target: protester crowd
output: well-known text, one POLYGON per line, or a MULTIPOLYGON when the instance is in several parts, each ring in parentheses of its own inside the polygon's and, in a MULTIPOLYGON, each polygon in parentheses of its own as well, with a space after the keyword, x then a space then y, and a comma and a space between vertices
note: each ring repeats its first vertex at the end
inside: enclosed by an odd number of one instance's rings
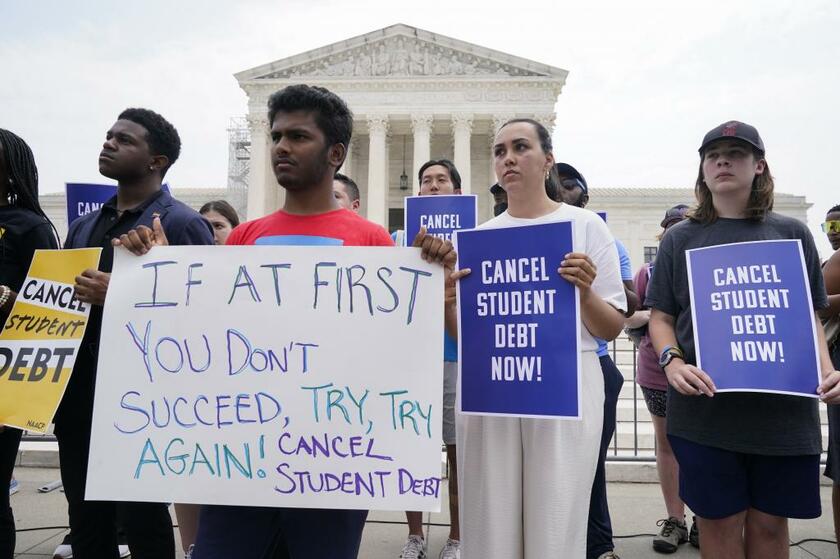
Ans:
MULTIPOLYGON (((774 186, 763 141, 755 127, 734 120, 711 129, 700 141, 696 199, 665 210, 657 259, 633 272, 627 250, 598 215, 586 208, 590 193, 585 176, 572 165, 556 161, 549 131, 533 119, 510 119, 497 132, 491 150, 497 183, 491 186, 495 217, 478 226, 482 230, 572 221, 577 245, 555 273, 578 289, 580 303, 581 421, 456 414, 458 375, 457 283, 473 271, 459 267, 453 244, 422 231, 412 240, 360 217, 360 191, 353 178, 340 173, 352 134, 352 114, 343 99, 323 88, 295 84, 273 94, 268 101, 272 169, 286 196, 282 209, 243 224, 227 201, 211 201, 195 212, 160 187, 181 152, 176 127, 150 109, 125 109, 106 133, 99 159, 100 174, 119 183, 116 195, 98 210, 73 221, 64 244, 39 204, 37 167, 31 149, 16 134, 0 128, 0 323, 9 315, 36 249, 101 247, 99 268, 85 270, 76 278, 75 297, 93 308, 74 370, 54 420, 71 533, 55 556, 96 559, 130 555, 140 559, 174 558, 176 545, 167 503, 86 501, 85 490, 103 309, 117 246, 141 255, 161 245, 255 245, 285 236, 338 239, 345 246, 412 246, 445 270, 443 442, 448 456, 451 529, 443 549, 431 551, 424 540, 420 513, 407 511, 408 536, 395 558, 422 559, 434 552, 441 559, 542 559, 550 557, 616 558, 604 473, 607 447, 615 431, 617 402, 624 379, 606 349, 624 328, 638 348, 638 378, 654 428, 664 516, 651 543, 655 552, 672 553, 689 541, 708 559, 788 557, 788 518, 815 518, 821 515, 819 492, 821 442, 818 407, 827 403, 830 429, 826 475, 832 479, 835 526, 840 534, 840 381, 837 324, 840 313, 840 205, 828 210, 823 227, 835 253, 822 264, 806 225, 773 212, 774 186), (801 243, 815 318, 821 376, 816 398, 766 393, 718 392, 710 375, 698 368, 686 260, 687 250, 739 242, 794 239, 801 243)), ((368 511, 175 504, 182 547, 191 559, 230 558, 350 559, 357 557, 368 511)), ((436 158, 420 167, 416 192, 421 196, 460 194, 461 177, 451 161, 436 158)), ((9 486, 21 435, 20 429, 0 426, 0 487, 9 486)), ((16 526, 6 490, 0 494, 0 559, 13 557, 16 526)))

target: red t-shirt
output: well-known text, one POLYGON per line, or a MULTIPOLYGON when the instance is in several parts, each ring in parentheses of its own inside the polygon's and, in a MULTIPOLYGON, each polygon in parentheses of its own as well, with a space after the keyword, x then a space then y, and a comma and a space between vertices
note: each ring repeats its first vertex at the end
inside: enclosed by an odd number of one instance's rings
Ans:
POLYGON ((390 236, 384 228, 363 218, 350 210, 341 208, 336 210, 314 215, 298 215, 279 210, 272 214, 237 226, 229 235, 226 244, 231 245, 299 245, 310 246, 314 245, 355 246, 394 246, 390 236))

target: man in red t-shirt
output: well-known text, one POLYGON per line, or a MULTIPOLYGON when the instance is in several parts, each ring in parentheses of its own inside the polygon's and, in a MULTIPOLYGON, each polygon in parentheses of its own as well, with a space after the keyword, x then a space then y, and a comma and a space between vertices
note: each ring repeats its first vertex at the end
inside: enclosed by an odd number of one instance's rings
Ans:
MULTIPOLYGON (((278 182, 287 192, 283 208, 267 216, 241 224, 232 231, 227 240, 227 245, 309 245, 392 246, 393 242, 385 229, 340 206, 333 193, 333 178, 344 161, 352 132, 352 114, 342 99, 324 88, 293 84, 275 93, 269 99, 268 119, 271 125, 271 164, 278 182)), ((197 539, 191 558, 202 559, 353 559, 357 557, 367 512, 358 510, 272 508, 265 507, 204 505, 201 511, 197 539)), ((451 243, 425 234, 423 229, 413 243, 415 247, 421 247, 424 260, 444 264, 448 276, 454 267, 456 256, 451 243)), ((168 244, 157 219, 152 229, 143 227, 131 231, 117 241, 136 254, 144 254, 154 246, 168 244)), ((455 331, 454 281, 447 282, 446 320, 449 331, 455 331)))

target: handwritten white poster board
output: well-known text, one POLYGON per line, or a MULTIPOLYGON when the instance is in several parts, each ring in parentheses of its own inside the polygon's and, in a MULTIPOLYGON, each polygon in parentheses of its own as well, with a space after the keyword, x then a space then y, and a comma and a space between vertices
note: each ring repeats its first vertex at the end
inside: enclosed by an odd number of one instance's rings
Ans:
POLYGON ((443 288, 442 267, 423 262, 418 249, 375 247, 160 247, 139 258, 118 249, 105 308, 101 339, 86 499, 124 500, 296 507, 438 511, 440 494, 441 444, 443 288))

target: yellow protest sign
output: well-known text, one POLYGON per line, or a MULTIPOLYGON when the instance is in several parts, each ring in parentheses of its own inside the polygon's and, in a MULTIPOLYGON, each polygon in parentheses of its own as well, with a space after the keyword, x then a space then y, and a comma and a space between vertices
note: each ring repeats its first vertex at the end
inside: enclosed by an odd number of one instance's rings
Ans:
POLYGON ((28 274, 0 334, 0 423, 36 432, 46 432, 66 388, 88 321, 90 306, 74 299, 74 278, 87 268, 97 268, 101 251, 100 247, 69 250, 39 250, 35 252, 28 274))

